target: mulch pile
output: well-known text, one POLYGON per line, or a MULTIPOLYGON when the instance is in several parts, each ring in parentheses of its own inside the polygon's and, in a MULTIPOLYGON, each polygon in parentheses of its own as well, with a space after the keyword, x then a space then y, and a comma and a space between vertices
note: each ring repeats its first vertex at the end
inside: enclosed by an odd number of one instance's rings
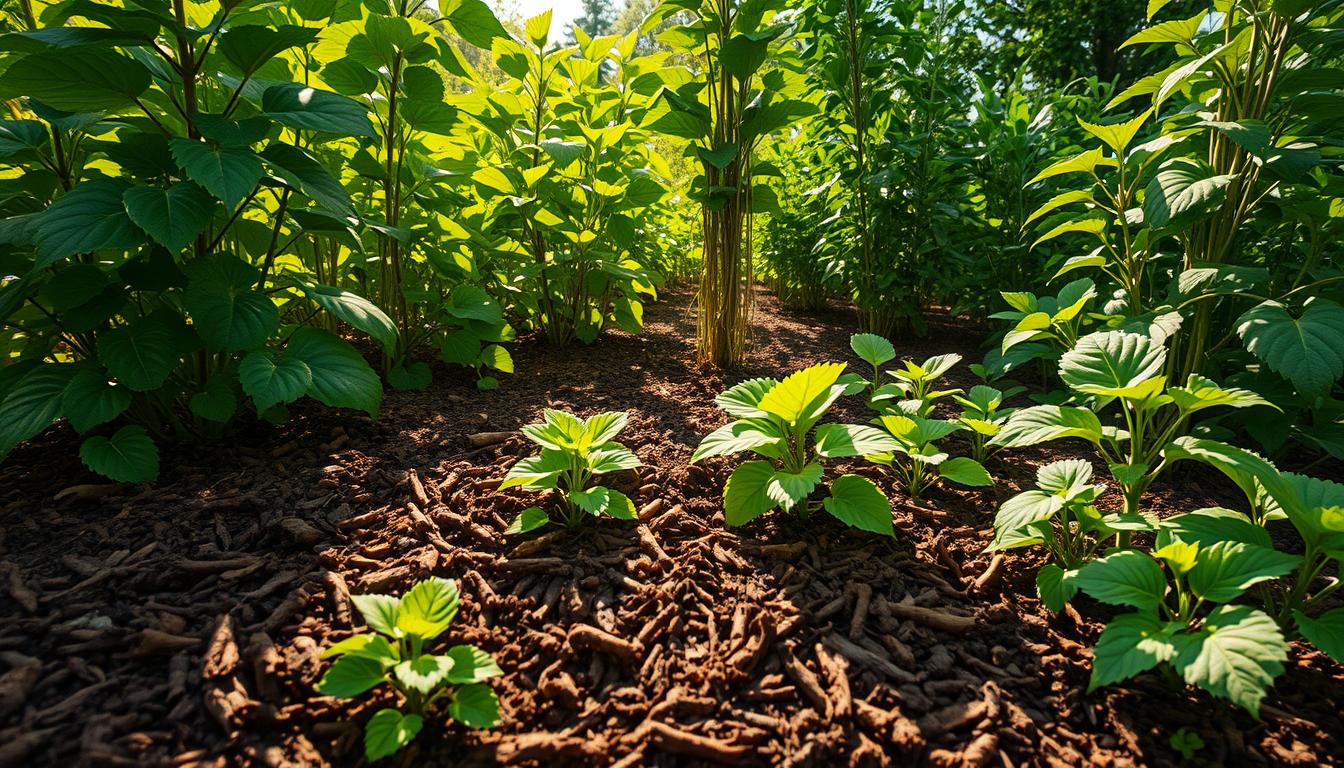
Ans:
MULTIPOLYGON (((486 394, 446 367, 426 392, 388 392, 380 421, 300 408, 288 427, 247 426, 222 443, 167 454, 157 487, 105 486, 79 465, 73 435, 59 431, 15 452, 0 470, 0 766, 356 765, 362 762, 360 723, 390 698, 330 699, 314 694, 322 648, 349 635, 359 624, 350 594, 401 592, 429 573, 459 580, 464 597, 445 643, 473 643, 494 654, 506 674, 494 682, 504 710, 500 728, 476 732, 436 723, 389 765, 1028 765, 1174 765, 1183 762, 1168 741, 1182 727, 1201 736, 1196 764, 1336 765, 1344 751, 1344 671, 1317 652, 1298 646, 1259 723, 1230 705, 1169 686, 1157 675, 1087 694, 1091 644, 1110 614, 1085 599, 1060 617, 1048 614, 1034 597, 1035 554, 984 555, 995 505, 1029 482, 1045 451, 1004 454, 989 463, 998 485, 985 491, 938 490, 912 504, 873 468, 853 467, 880 482, 895 502, 898 534, 894 541, 850 531, 829 517, 768 516, 741 529, 724 529, 719 494, 732 460, 685 464, 698 439, 725 421, 711 397, 741 378, 785 373, 820 360, 848 359, 849 313, 796 317, 761 293, 752 368, 730 377, 694 367, 690 295, 677 293, 649 309, 645 335, 611 334, 592 347, 555 351, 529 342, 514 350, 520 374, 486 394), (515 431, 549 406, 577 411, 630 410, 630 424, 620 438, 646 465, 613 480, 640 508, 638 523, 603 520, 580 528, 506 539, 501 531, 535 495, 496 489, 508 466, 533 450, 515 431)), ((1156 490, 1154 504, 1167 512, 1236 501, 1235 491, 1218 476, 1175 474, 1156 490)), ((978 360, 978 331, 942 318, 927 339, 898 347, 905 357, 955 351, 978 360)), ((862 409, 848 403, 839 416, 860 421, 862 409)), ((954 383, 974 384, 962 366, 954 383)))

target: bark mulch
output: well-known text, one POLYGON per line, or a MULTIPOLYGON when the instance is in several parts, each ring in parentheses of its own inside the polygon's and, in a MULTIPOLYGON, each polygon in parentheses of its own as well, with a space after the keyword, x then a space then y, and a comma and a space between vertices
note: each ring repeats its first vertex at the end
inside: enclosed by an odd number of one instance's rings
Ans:
MULTIPOLYGON (((650 308, 642 337, 611 333, 592 347, 555 350, 527 342, 514 349, 519 374, 487 394, 446 367, 426 392, 388 392, 379 421, 301 408, 287 427, 248 426, 216 444, 165 451, 162 481, 155 487, 106 486, 78 463, 73 435, 60 430, 16 451, 0 470, 0 766, 356 765, 362 762, 359 724, 389 699, 334 700, 314 694, 322 649, 356 629, 349 594, 399 593, 430 573, 459 580, 463 594, 459 617, 443 641, 476 643, 501 664, 502 726, 478 733, 435 722, 392 765, 1046 765, 1179 765, 1168 739, 1183 727, 1201 736, 1194 765, 1338 765, 1344 745, 1344 669, 1300 645, 1257 721, 1228 704, 1175 688, 1156 675, 1089 694, 1090 647, 1109 614, 1087 600, 1054 617, 1034 597, 1035 554, 984 555, 995 506, 1030 481, 1046 451, 1002 454, 989 463, 998 485, 985 491, 938 490, 913 504, 875 469, 855 466, 887 488, 895 506, 897 535, 893 541, 847 530, 831 518, 767 516, 741 529, 724 529, 719 495, 732 460, 685 464, 698 439, 725 421, 711 397, 736 381, 850 356, 847 341, 854 319, 842 309, 800 317, 760 294, 751 367, 730 376, 694 366, 691 296, 676 292, 650 308), (506 538, 501 531, 536 496, 496 488, 507 467, 533 449, 513 431, 549 408, 631 411, 622 440, 646 465, 614 481, 640 508, 639 522, 595 521, 582 528, 506 538)), ((1155 489, 1154 505, 1167 512, 1236 501, 1235 489, 1209 473, 1186 471, 1155 489)), ((976 361, 980 332, 943 317, 927 338, 897 345, 905 357, 957 351, 976 361)), ((847 421, 865 418, 853 402, 839 409, 847 421)), ((963 364, 953 383, 974 384, 963 364)))

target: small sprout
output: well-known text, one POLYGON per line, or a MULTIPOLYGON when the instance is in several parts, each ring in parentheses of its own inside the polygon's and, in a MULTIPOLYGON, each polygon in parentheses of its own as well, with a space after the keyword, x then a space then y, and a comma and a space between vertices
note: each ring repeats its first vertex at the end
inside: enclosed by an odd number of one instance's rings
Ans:
POLYGON ((366 724, 364 741, 366 758, 372 762, 393 754, 412 741, 440 702, 447 700, 447 715, 471 728, 493 727, 499 721, 499 705, 494 691, 483 682, 502 673, 491 655, 472 645, 454 645, 441 655, 426 653, 425 645, 446 631, 458 611, 459 595, 456 582, 435 577, 420 582, 399 599, 384 595, 354 595, 351 600, 372 632, 354 635, 324 650, 322 659, 336 658, 316 687, 319 693, 340 698, 354 698, 386 682, 400 695, 401 707, 379 709, 366 724))
MULTIPOLYGON (((600 485, 590 485, 597 475, 633 469, 642 465, 635 453, 613 439, 625 426, 628 416, 625 412, 600 413, 586 420, 565 412, 547 409, 542 422, 522 427, 522 434, 542 448, 539 454, 520 460, 509 470, 500 486, 501 490, 514 487, 536 490, 557 489, 562 493, 565 521, 571 527, 578 525, 586 515, 599 516, 605 515, 626 520, 635 519, 634 503, 620 491, 600 485)), ((550 521, 549 515, 538 506, 526 508, 511 523, 505 533, 519 534, 540 528, 550 521)))

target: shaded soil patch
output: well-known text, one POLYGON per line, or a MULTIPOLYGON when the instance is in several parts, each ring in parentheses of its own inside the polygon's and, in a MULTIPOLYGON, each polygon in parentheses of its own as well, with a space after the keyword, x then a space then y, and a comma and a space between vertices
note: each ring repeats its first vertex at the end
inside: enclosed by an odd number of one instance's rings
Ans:
MULTIPOLYGON (((427 392, 389 392, 379 421, 301 409, 286 427, 249 426, 222 443, 165 454, 163 481, 155 488, 100 485, 76 460, 73 435, 58 431, 14 453, 0 472, 0 765, 354 765, 362 762, 359 725, 387 699, 335 700, 315 695, 321 649, 355 630, 349 593, 400 593, 428 573, 459 580, 464 594, 459 618, 442 642, 478 644, 498 658, 504 723, 485 733, 431 723, 415 746, 388 765, 1065 765, 1174 765, 1182 762, 1167 740, 1183 726, 1204 740, 1196 764, 1336 765, 1344 745, 1344 671, 1318 654, 1298 646, 1259 723, 1230 705, 1167 687, 1156 675, 1088 695, 1089 652, 1108 610, 1085 600, 1063 616, 1048 615, 1034 597, 1035 556, 1010 553, 993 572, 984 552, 995 505, 1029 482, 1045 451, 1016 452, 989 462, 998 485, 985 491, 938 490, 913 505, 874 468, 853 467, 878 481, 895 501, 897 537, 890 541, 848 530, 824 514, 808 520, 772 515, 736 531, 723 528, 719 493, 733 461, 685 466, 698 439, 726 420, 711 398, 736 380, 851 357, 847 342, 854 323, 847 311, 787 316, 770 295, 760 295, 752 366, 729 377, 694 366, 691 297, 676 293, 649 310, 644 336, 612 334, 593 346, 559 350, 523 343, 514 350, 519 374, 494 392, 480 393, 459 372, 442 368, 427 392), (514 431, 548 408, 631 411, 622 440, 646 465, 614 482, 642 509, 640 523, 603 522, 514 540, 501 534, 509 519, 537 497, 495 488, 509 465, 532 450, 520 436, 474 448, 470 434, 514 431)), ((1184 467, 1154 490, 1154 507, 1167 512, 1236 502, 1236 491, 1219 476, 1184 467)), ((901 355, 919 358, 952 350, 977 359, 978 336, 952 320, 934 319, 929 338, 898 344, 901 355)), ((866 418, 857 401, 837 411, 845 421, 866 418)), ((953 383, 974 384, 963 364, 953 383)))

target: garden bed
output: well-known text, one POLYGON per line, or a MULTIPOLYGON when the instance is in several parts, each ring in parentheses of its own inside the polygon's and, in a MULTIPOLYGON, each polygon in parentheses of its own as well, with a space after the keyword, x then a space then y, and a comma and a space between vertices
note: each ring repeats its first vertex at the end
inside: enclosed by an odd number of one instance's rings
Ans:
MULTIPOLYGON (((1048 614, 1033 595, 1034 555, 985 555, 994 507, 1030 480, 1045 451, 1002 453, 988 463, 998 483, 986 491, 939 491, 913 505, 873 468, 857 468, 887 489, 897 513, 895 540, 849 530, 825 515, 804 521, 772 514, 741 529, 724 529, 719 494, 730 464, 718 459, 688 470, 687 460, 698 439, 725 421, 711 397, 742 377, 785 373, 822 360, 848 360, 852 317, 841 310, 799 318, 760 294, 751 367, 730 377, 695 367, 692 297, 680 292, 649 308, 643 337, 612 333, 590 348, 555 350, 530 342, 515 349, 519 374, 484 394, 446 369, 426 392, 388 392, 380 420, 299 409, 285 428, 253 426, 222 444, 167 452, 158 487, 106 486, 78 463, 72 435, 58 430, 13 453, 0 478, 0 765, 353 765, 362 761, 358 726, 382 701, 336 700, 315 695, 320 650, 352 632, 351 593, 399 593, 430 573, 459 580, 463 606, 447 640, 477 644, 497 658, 503 722, 490 732, 434 726, 389 764, 694 765, 714 762, 779 765, 1167 765, 1182 762, 1168 739, 1183 727, 1201 738, 1196 764, 1335 765, 1344 749, 1344 670, 1299 644, 1257 721, 1230 704, 1170 687, 1156 675, 1087 694, 1091 646, 1110 610, 1083 598, 1059 617, 1048 614), (494 489, 511 463, 532 451, 521 437, 469 437, 515 430, 548 408, 631 411, 622 439, 646 465, 615 482, 640 508, 640 523, 597 520, 579 529, 505 538, 507 520, 536 499, 521 491, 494 489)), ((1151 496, 1158 512, 1234 503, 1239 494, 1219 476, 1196 467, 1168 475, 1151 496)), ((978 359, 978 331, 942 318, 924 341, 896 345, 902 357, 954 351, 978 359)), ((974 383, 963 364, 951 376, 959 386, 974 383)))

